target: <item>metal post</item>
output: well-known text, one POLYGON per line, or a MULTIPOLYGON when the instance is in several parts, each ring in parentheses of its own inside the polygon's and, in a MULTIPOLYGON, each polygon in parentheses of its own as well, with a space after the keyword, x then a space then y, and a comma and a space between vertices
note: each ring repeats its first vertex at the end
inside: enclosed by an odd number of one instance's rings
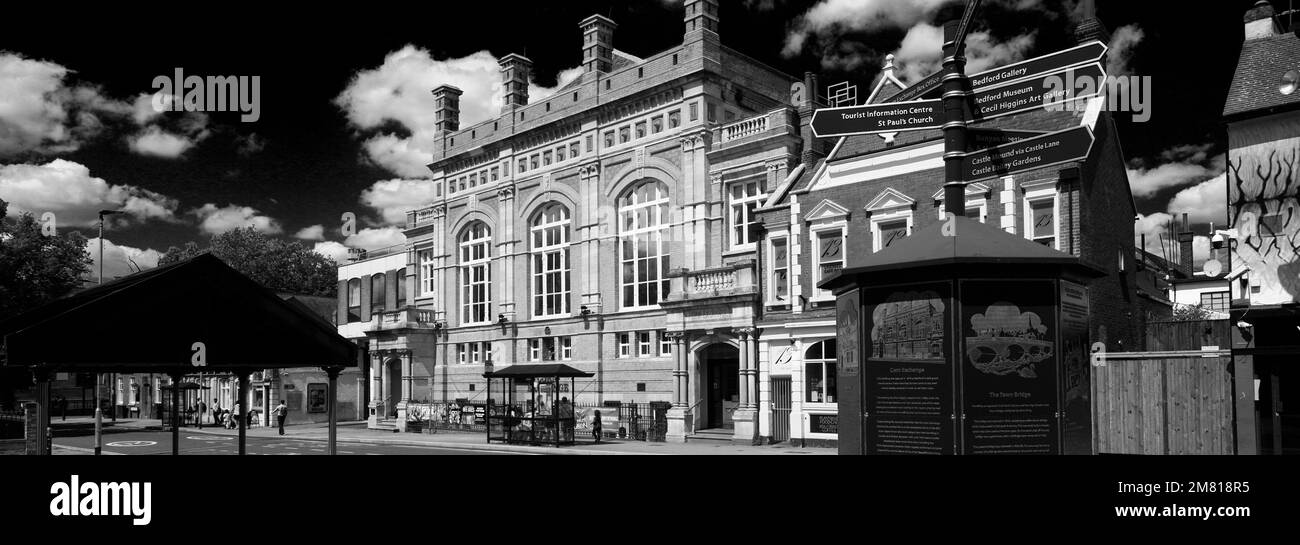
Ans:
POLYGON ((327 407, 328 415, 328 452, 330 456, 337 455, 337 415, 336 408, 337 386, 337 379, 340 372, 340 367, 325 367, 328 378, 328 403, 327 407))
MULTIPOLYGON (((960 21, 951 19, 944 26, 942 97, 944 117, 943 133, 945 142, 944 157, 945 168, 944 203, 946 212, 955 216, 965 216, 965 184, 962 173, 962 162, 967 149, 967 122, 964 111, 969 94, 968 83, 964 70, 966 61, 962 52, 964 36, 959 36, 960 21)), ((973 10, 979 3, 974 0, 966 9, 973 10)))
POLYGON ((172 390, 172 409, 171 413, 172 433, 172 455, 179 455, 179 450, 180 436, 179 431, 180 381, 180 374, 170 374, 172 390))
POLYGON ((242 370, 237 373, 238 385, 238 398, 236 402, 240 408, 238 419, 238 454, 242 456, 246 454, 246 426, 248 421, 251 408, 242 404, 247 398, 247 393, 249 373, 242 370))
POLYGON ((41 435, 36 446, 44 456, 52 454, 52 432, 50 424, 50 404, 51 400, 49 378, 49 370, 41 365, 33 369, 37 386, 38 424, 41 435))

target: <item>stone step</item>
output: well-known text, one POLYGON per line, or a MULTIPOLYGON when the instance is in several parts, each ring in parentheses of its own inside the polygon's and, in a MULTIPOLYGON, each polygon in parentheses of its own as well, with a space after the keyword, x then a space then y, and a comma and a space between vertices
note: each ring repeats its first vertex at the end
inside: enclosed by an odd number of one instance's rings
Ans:
POLYGON ((729 429, 707 429, 697 431, 693 434, 687 436, 685 441, 708 441, 731 442, 734 437, 734 431, 729 429))

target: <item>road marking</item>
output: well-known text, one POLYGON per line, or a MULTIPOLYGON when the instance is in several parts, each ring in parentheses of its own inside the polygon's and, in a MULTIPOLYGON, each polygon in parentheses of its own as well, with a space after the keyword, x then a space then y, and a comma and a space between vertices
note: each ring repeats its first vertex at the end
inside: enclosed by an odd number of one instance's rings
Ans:
POLYGON ((217 436, 187 436, 186 439, 205 441, 228 441, 233 439, 229 437, 217 436))
POLYGON ((159 444, 155 441, 118 441, 109 443, 105 446, 116 447, 135 447, 151 446, 159 444))

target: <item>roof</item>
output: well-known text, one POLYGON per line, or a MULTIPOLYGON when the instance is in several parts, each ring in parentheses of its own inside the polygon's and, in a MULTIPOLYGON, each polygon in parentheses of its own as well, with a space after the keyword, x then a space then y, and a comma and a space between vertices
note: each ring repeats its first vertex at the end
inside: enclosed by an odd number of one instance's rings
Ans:
POLYGON ((204 355, 203 368, 217 371, 295 367, 356 366, 355 345, 339 335, 334 327, 298 304, 290 303, 242 275, 209 253, 191 259, 140 273, 55 300, 40 307, 0 322, 0 338, 3 342, 6 366, 48 365, 55 368, 137 372, 194 372, 193 357, 201 349, 204 355))
POLYGON ((820 286, 824 289, 846 286, 856 277, 864 274, 903 273, 920 268, 954 266, 964 269, 970 265, 980 264, 1001 266, 1016 265, 1023 271, 1030 270, 1067 269, 1082 276, 1104 276, 1105 272, 1079 262, 1078 258, 964 216, 957 216, 951 225, 946 221, 937 222, 903 239, 894 245, 874 253, 863 254, 850 251, 848 264, 840 274, 824 281, 820 286))
POLYGON ((585 372, 564 364, 516 364, 494 372, 483 373, 485 378, 523 378, 546 377, 559 377, 563 378, 576 377, 593 377, 593 373, 585 372))
POLYGON ((1300 70, 1300 39, 1293 33, 1287 32, 1276 35, 1244 41, 1235 73, 1228 92, 1223 114, 1227 117, 1282 108, 1300 107, 1300 92, 1293 92, 1289 95, 1278 92, 1283 77, 1289 70, 1300 70))

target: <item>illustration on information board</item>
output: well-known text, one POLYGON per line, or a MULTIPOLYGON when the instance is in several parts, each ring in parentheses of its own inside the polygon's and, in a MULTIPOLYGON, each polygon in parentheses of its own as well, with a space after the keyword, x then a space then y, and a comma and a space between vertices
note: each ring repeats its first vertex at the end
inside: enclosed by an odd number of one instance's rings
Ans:
POLYGON ((971 317, 971 327, 976 332, 976 337, 967 337, 967 354, 973 366, 984 374, 1007 375, 1014 373, 1024 378, 1037 378, 1035 364, 1051 357, 1054 342, 1047 340, 1047 328, 1037 314, 1032 312, 1022 312, 1017 305, 1000 301, 989 306, 983 314, 976 314, 971 317))
POLYGON ((884 359, 928 360, 943 360, 942 346, 944 334, 943 316, 945 305, 935 291, 917 292, 896 293, 875 308, 872 318, 873 327, 871 332, 872 346, 872 357, 884 359))

